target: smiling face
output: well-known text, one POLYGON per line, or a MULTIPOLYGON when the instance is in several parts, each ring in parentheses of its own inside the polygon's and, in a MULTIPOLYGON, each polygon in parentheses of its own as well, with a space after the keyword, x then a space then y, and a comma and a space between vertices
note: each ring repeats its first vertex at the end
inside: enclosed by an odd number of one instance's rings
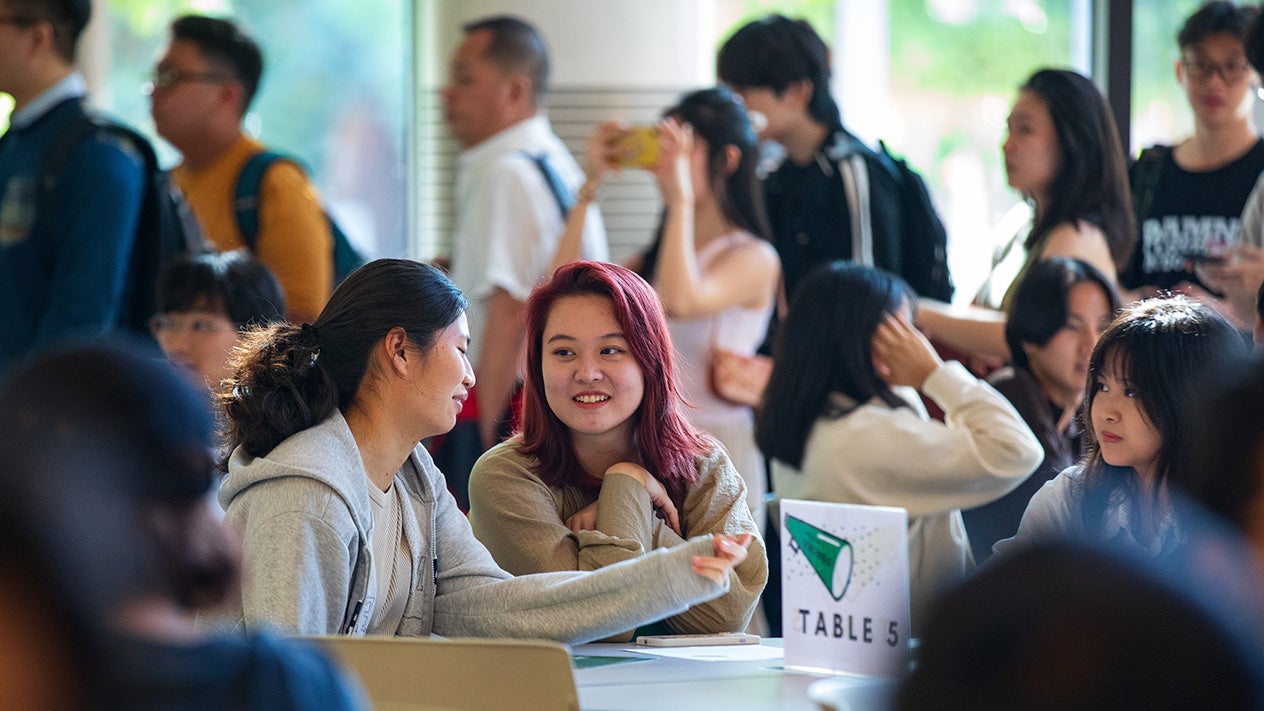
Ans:
POLYGON ((469 330, 466 316, 462 313, 458 319, 438 333, 429 350, 424 353, 410 374, 411 382, 418 395, 418 411, 416 421, 421 432, 419 439, 445 433, 452 429, 475 380, 473 371, 466 354, 469 342, 469 330))
POLYGON ((1242 42, 1231 33, 1218 33, 1207 37, 1185 48, 1176 66, 1177 78, 1194 113, 1197 123, 1210 127, 1216 127, 1249 117, 1254 101, 1251 84, 1257 78, 1246 59, 1242 42), (1236 75, 1226 79, 1226 75, 1236 75))
POLYGON ((542 334, 542 367, 545 396, 549 408, 570 431, 572 440, 577 449, 590 444, 626 449, 631 446, 636 417, 642 402, 644 383, 642 371, 630 350, 627 338, 615 317, 609 298, 593 295, 562 297, 553 304, 542 334))
POLYGON ((1095 389, 1090 409, 1091 419, 1103 460, 1112 466, 1133 467, 1145 481, 1153 481, 1162 443, 1160 436, 1145 412, 1139 394, 1129 386, 1127 380, 1119 370, 1116 358, 1111 360, 1093 385, 1095 389))
POLYGON ((1045 393, 1055 402, 1064 405, 1077 402, 1084 390, 1092 351, 1102 333, 1110 323, 1112 315, 1108 296, 1098 284, 1086 280, 1072 287, 1067 297, 1067 323, 1042 346, 1023 343, 1030 369, 1045 393))
POLYGON ((1008 183, 1012 187, 1027 195, 1033 196, 1038 205, 1043 202, 1060 166, 1060 150, 1055 127, 1046 102, 1036 93, 1029 91, 1021 91, 1007 120, 1007 135, 1002 147, 1008 183))

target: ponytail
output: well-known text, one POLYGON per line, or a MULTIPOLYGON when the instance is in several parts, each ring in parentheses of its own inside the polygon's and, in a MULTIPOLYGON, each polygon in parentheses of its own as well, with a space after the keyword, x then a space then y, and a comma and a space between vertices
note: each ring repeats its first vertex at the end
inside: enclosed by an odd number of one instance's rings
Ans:
POLYGON ((330 417, 337 410, 346 411, 365 377, 374 346, 393 328, 403 328, 412 342, 425 353, 432 346, 438 333, 456 321, 466 308, 466 299, 439 269, 408 259, 378 259, 355 270, 335 291, 314 324, 277 324, 247 332, 233 359, 234 375, 227 381, 219 397, 226 416, 227 453, 239 445, 251 458, 265 455, 285 439, 330 417))

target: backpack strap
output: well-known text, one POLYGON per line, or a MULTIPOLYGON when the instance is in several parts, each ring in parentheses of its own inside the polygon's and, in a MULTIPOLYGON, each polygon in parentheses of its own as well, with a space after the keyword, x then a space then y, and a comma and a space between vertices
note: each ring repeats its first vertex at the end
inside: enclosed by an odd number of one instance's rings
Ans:
POLYGON ((839 162, 839 171, 843 181, 851 220, 852 262, 873 267, 873 240, 868 169, 864 157, 858 153, 854 153, 839 162))
POLYGON ((1134 216, 1136 228, 1140 232, 1143 217, 1148 213, 1161 186, 1166 161, 1172 150, 1170 146, 1156 145, 1142 151, 1130 172, 1132 194, 1134 198, 1134 216))
POLYGON ((553 196, 562 216, 563 222, 567 219, 574 203, 560 177, 550 165, 545 154, 534 155, 527 153, 523 154, 534 164, 544 177, 545 182, 553 196))
MULTIPOLYGON (((41 156, 37 174, 36 199, 36 214, 47 220, 54 220, 62 212, 56 209, 54 194, 73 152, 82 142, 95 135, 106 134, 121 138, 140 156, 147 176, 159 170, 157 157, 148 141, 134 131, 102 115, 92 112, 82 105, 82 99, 75 98, 65 100, 80 103, 80 110, 52 140, 41 156)), ((48 240, 41 256, 50 264, 53 258, 52 240, 48 240)), ((48 233, 54 236, 58 231, 54 229, 48 233)))
POLYGON ((264 151, 250 157, 239 174, 234 191, 234 208, 236 220, 245 245, 254 253, 259 230, 260 189, 263 177, 268 168, 278 160, 293 160, 276 152, 264 151))

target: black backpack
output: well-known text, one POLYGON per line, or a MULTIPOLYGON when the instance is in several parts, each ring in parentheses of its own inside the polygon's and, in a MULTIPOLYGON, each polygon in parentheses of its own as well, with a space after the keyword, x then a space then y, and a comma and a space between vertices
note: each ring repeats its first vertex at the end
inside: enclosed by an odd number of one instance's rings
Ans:
POLYGON ((899 189, 902 241, 901 247, 902 275, 918 295, 947 302, 951 300, 954 290, 947 262, 947 234, 933 204, 924 180, 904 159, 895 157, 883 142, 879 141, 879 158, 895 175, 899 189))
MULTIPOLYGON (((120 138, 134 148, 144 161, 145 178, 142 193, 143 201, 138 221, 118 324, 139 333, 148 333, 148 321, 157 311, 156 283, 159 273, 165 264, 180 255, 208 251, 200 229, 181 192, 172 184, 168 175, 159 165, 156 155, 148 139, 125 124, 84 108, 50 144, 41 159, 37 197, 37 214, 48 216, 56 213, 54 193, 70 155, 77 145, 90 136, 111 135, 120 138)), ((50 251, 45 256, 50 263, 55 256, 50 251)))
MULTIPOLYGON (((302 163, 285 155, 265 151, 252 156, 246 163, 238 177, 234 192, 234 204, 235 216, 245 244, 253 252, 258 238, 260 191, 262 178, 268 167, 278 160, 283 160, 294 164, 306 173, 302 163)), ((322 212, 332 235, 333 247, 334 286, 338 285, 354 270, 365 263, 366 259, 354 247, 345 233, 323 207, 322 212)))

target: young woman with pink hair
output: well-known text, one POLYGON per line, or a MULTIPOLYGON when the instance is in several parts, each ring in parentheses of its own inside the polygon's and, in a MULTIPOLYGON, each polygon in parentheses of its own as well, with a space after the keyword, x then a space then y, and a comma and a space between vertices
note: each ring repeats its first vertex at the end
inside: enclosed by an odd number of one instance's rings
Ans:
MULTIPOLYGON (((667 632, 706 633, 743 630, 750 620, 767 577, 767 560, 745 497, 745 485, 721 446, 686 420, 676 381, 672 344, 659 300, 648 283, 628 269, 606 263, 570 262, 532 293, 527 306, 527 364, 521 432, 483 455, 470 475, 471 525, 501 567, 515 574, 597 569, 707 534, 750 536, 749 555, 728 572, 728 593, 663 620, 667 632)), ((632 629, 615 638, 630 639, 632 629)))

